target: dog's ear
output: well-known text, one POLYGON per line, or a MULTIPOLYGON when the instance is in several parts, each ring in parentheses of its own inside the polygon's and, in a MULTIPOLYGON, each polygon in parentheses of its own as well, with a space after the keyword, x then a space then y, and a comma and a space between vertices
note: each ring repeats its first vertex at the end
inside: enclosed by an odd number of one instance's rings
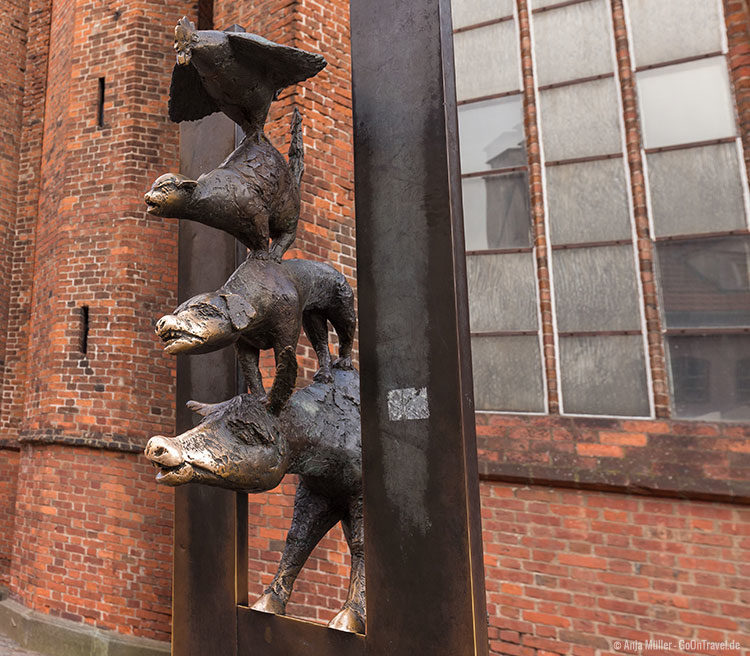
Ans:
POLYGON ((220 296, 225 300, 230 320, 234 329, 240 331, 245 329, 256 314, 256 310, 248 301, 238 294, 230 293, 225 293, 220 296))

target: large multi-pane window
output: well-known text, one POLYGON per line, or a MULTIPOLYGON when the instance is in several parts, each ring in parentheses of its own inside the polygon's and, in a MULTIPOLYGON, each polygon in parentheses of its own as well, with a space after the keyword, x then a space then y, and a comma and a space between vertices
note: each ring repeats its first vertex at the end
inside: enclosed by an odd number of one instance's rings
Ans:
POLYGON ((750 400, 747 395, 747 379, 739 365, 750 357, 750 242, 748 236, 731 233, 747 231, 747 184, 728 71, 721 4, 714 0, 627 0, 631 29, 653 234, 656 241, 662 312, 675 416, 750 420, 750 400))
POLYGON ((560 409, 566 413, 645 416, 650 414, 648 378, 636 252, 629 198, 629 184, 609 0, 556 4, 542 0, 531 0, 531 21, 534 49, 542 157, 546 182, 547 227, 551 249, 551 274, 560 376, 560 409))
POLYGON ((479 410, 544 411, 546 406, 541 349, 535 261, 532 245, 530 205, 518 34, 514 0, 457 0, 454 6, 454 42, 469 292, 476 406, 479 410))
MULTIPOLYGON (((540 348, 538 268, 549 266, 554 355, 561 413, 615 416, 652 416, 653 398, 646 323, 614 35, 611 0, 526 0, 532 48, 520 49, 516 0, 453 0, 453 18, 475 389, 478 410, 544 412, 546 405, 543 353, 540 348), (527 147, 538 148, 543 180, 545 253, 536 252, 532 238, 527 147), (535 115, 525 117, 519 64, 522 52, 533 60, 535 115), (527 145, 523 120, 535 120, 540 139, 527 145)), ((625 0, 629 41, 635 76, 652 238, 655 243, 664 343, 669 365, 674 416, 750 419, 750 375, 742 365, 750 362, 750 238, 747 234, 747 182, 729 80, 720 0, 625 0)))

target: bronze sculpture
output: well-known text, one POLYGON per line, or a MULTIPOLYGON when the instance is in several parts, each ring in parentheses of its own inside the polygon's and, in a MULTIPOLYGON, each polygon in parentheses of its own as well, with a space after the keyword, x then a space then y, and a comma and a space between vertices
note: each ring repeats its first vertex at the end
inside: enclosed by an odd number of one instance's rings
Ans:
POLYGON ((271 414, 256 395, 244 394, 222 403, 207 405, 191 402, 190 407, 204 417, 198 426, 174 438, 155 436, 149 440, 145 454, 160 469, 157 479, 160 483, 174 486, 192 482, 199 482, 244 492, 258 492, 275 488, 286 473, 299 474, 299 482, 295 498, 293 519, 280 565, 273 581, 252 608, 283 615, 297 574, 315 546, 336 523, 341 522, 350 549, 352 561, 348 596, 344 607, 328 626, 354 632, 364 632, 364 568, 359 390, 359 379, 356 371, 334 370, 333 382, 317 382, 295 393, 278 417, 271 414))
POLYGON ((295 239, 300 207, 299 186, 303 170, 301 120, 298 113, 294 113, 288 164, 264 134, 263 128, 271 103, 285 87, 313 76, 325 67, 327 61, 321 56, 271 42, 253 34, 198 30, 184 17, 175 29, 176 64, 173 71, 169 105, 169 118, 175 122, 197 120, 220 110, 236 123, 245 135, 237 149, 218 168, 193 181, 173 173, 160 176, 145 197, 149 213, 158 216, 194 220, 228 232, 250 249, 252 257, 279 261, 295 239))
POLYGON ((363 633, 365 628, 364 540, 359 397, 359 378, 350 361, 356 323, 353 292, 343 275, 324 263, 281 259, 294 240, 300 211, 299 186, 303 170, 301 119, 295 109, 288 165, 262 132, 270 105, 282 88, 313 76, 327 64, 321 56, 276 44, 252 34, 198 31, 184 17, 174 30, 177 55, 170 92, 169 117, 174 121, 195 120, 221 110, 241 127, 246 137, 222 165, 192 181, 174 173, 160 176, 145 197, 149 214, 197 221, 226 231, 250 249, 248 257, 218 290, 194 296, 157 322, 156 331, 169 353, 203 353, 234 344, 249 391, 222 403, 206 405, 191 401, 189 406, 204 417, 198 426, 174 438, 153 436, 144 454, 159 468, 157 482, 173 486, 202 483, 250 493, 273 489, 287 472, 299 475, 293 519, 278 572, 253 609, 283 615, 297 575, 318 541, 340 520, 353 558, 347 603, 328 625, 345 631, 363 633), (318 357, 319 367, 313 384, 293 394, 297 370, 295 350, 303 327, 318 357), (260 350, 273 348, 277 367, 267 399, 258 365, 260 350), (328 322, 332 324, 339 338, 339 358, 333 363, 328 346, 328 322))
POLYGON ((356 323, 352 289, 342 274, 324 263, 295 259, 276 263, 247 258, 220 289, 193 297, 156 322, 156 332, 165 343, 167 353, 203 353, 234 344, 249 391, 254 394, 266 396, 258 365, 260 350, 272 348, 276 357, 277 373, 268 399, 270 408, 275 414, 282 408, 293 391, 297 365, 294 355, 302 326, 318 357, 319 369, 315 376, 316 381, 331 382, 331 358, 328 346, 328 321, 332 324, 339 337, 339 357, 333 366, 345 369, 351 368, 351 353, 356 323))

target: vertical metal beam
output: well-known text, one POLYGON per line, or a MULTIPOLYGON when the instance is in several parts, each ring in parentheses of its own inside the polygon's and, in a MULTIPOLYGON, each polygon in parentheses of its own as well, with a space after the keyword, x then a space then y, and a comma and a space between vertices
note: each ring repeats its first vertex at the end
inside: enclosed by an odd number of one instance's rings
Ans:
POLYGON ((488 649, 467 305, 450 11, 450 0, 351 0, 357 242, 367 578, 367 654, 374 656, 426 654, 432 656, 485 655, 488 649))
MULTIPOLYGON (((236 653, 236 604, 247 598, 247 497, 233 492, 200 485, 189 485, 175 490, 175 523, 172 652, 173 656, 231 656, 236 653)), ((219 288, 237 266, 235 240, 223 232, 186 220, 180 224, 179 248, 178 295, 181 302, 194 294, 219 288)), ((195 425, 195 418, 184 406, 189 399, 211 402, 227 400, 237 393, 236 359, 231 348, 209 354, 179 357, 177 367, 177 431, 181 432, 195 425)), ((199 122, 181 124, 181 173, 193 178, 217 166, 235 147, 235 124, 222 114, 215 114, 199 122)))

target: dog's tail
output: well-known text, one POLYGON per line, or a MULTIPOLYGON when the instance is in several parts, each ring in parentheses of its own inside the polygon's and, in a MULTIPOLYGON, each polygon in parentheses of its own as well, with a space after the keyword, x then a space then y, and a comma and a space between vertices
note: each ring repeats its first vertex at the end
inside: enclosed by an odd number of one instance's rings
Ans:
POLYGON ((304 170, 304 147, 302 129, 302 118, 300 113, 295 106, 293 113, 291 128, 291 140, 288 155, 289 166, 299 188, 304 170))

